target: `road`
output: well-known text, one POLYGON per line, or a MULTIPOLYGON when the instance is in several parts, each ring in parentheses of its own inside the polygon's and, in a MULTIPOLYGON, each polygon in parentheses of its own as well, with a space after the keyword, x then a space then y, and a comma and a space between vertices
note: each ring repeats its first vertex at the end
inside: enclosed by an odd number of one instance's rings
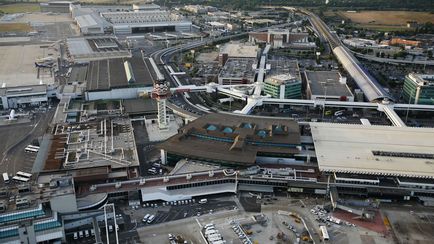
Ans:
MULTIPOLYGON (((171 87, 177 87, 181 85, 188 85, 191 83, 186 79, 179 78, 180 84, 177 84, 164 67, 164 65, 174 65, 171 62, 173 55, 197 48, 207 45, 211 45, 215 43, 223 42, 242 37, 249 33, 246 32, 230 35, 216 38, 207 38, 200 41, 193 41, 193 42, 164 49, 159 50, 152 53, 150 55, 156 62, 159 66, 160 72, 164 75, 166 79, 169 83, 171 87)), ((194 105, 199 104, 206 107, 207 106, 198 94, 193 93, 189 93, 189 97, 187 100, 183 94, 176 96, 174 96, 169 99, 169 103, 171 103, 172 107, 177 109, 181 111, 186 111, 200 116, 208 112, 194 105)), ((265 31, 270 28, 280 28, 289 24, 280 24, 274 26, 259 28, 253 31, 262 32, 260 31, 265 31)), ((176 72, 177 67, 172 67, 176 72)), ((209 108, 211 112, 214 109, 209 108)))

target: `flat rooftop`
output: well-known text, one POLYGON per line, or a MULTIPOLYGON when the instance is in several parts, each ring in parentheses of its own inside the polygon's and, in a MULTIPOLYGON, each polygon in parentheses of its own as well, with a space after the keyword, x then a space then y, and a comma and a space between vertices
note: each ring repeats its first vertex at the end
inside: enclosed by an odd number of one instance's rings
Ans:
POLYGON ((346 96, 348 97, 353 95, 348 87, 345 83, 340 83, 340 76, 339 72, 335 71, 305 71, 307 81, 311 89, 312 95, 323 95, 327 94, 329 96, 346 96))
POLYGON ((147 99, 140 98, 136 99, 130 99, 124 100, 122 104, 123 104, 125 113, 130 114, 128 115, 147 114, 157 114, 157 104, 156 100, 149 98, 147 99))
POLYGON ((398 127, 386 126, 370 126, 343 124, 319 123, 310 123, 312 135, 320 171, 363 174, 374 175, 386 175, 407 177, 428 178, 434 178, 434 148, 433 144, 434 132, 433 128, 398 127))
POLYGON ((270 71, 267 71, 267 77, 284 74, 289 74, 295 77, 300 80, 301 80, 298 62, 297 60, 282 58, 278 59, 273 59, 267 60, 267 64, 269 64, 270 71))
POLYGON ((86 175, 105 170, 105 167, 109 166, 113 169, 120 168, 134 167, 139 165, 138 156, 133 133, 133 129, 130 120, 126 117, 118 116, 81 124, 77 125, 58 125, 56 129, 56 133, 53 137, 44 169, 45 170, 76 169, 80 169, 87 168, 83 171, 76 171, 75 177, 79 177, 81 173, 86 175), (100 167, 99 171, 95 167, 100 167))
POLYGON ((0 88, 0 96, 6 96, 11 97, 27 95, 46 95, 47 91, 47 86, 45 85, 31 85, 33 86, 28 86, 10 87, 0 88))
POLYGON ((57 53, 54 49, 48 49, 46 45, 16 45, 14 46, 0 46, 0 85, 4 83, 8 86, 12 86, 35 85, 40 84, 40 80, 45 84, 54 84, 54 76, 50 73, 50 69, 40 68, 38 77, 38 68, 35 67, 35 61, 40 58, 51 56, 56 57, 57 53))
POLYGON ((241 58, 258 58, 259 48, 257 45, 254 45, 246 43, 229 43, 227 44, 226 44, 221 48, 220 53, 223 53, 228 54, 228 57, 241 58))
POLYGON ((103 90, 108 90, 114 88, 120 88, 132 86, 153 86, 153 79, 150 72, 145 65, 142 58, 138 57, 132 58, 122 58, 91 61, 88 67, 86 80, 87 84, 86 87, 88 91, 103 90), (127 75, 127 69, 124 64, 125 60, 131 64, 131 70, 135 81, 129 82, 127 75))
POLYGON ((67 39, 68 54, 71 59, 78 62, 85 61, 98 60, 112 58, 116 58, 131 57, 131 55, 126 48, 122 47, 115 37, 109 36, 93 36, 89 37, 73 37, 67 39))
POLYGON ((249 165, 254 164, 258 153, 282 154, 291 154, 300 152, 296 147, 300 144, 300 133, 298 124, 294 121, 286 119, 268 118, 262 118, 247 116, 241 116, 217 114, 208 114, 191 122, 185 126, 179 129, 179 133, 159 145, 160 148, 164 149, 170 154, 174 154, 193 159, 198 158, 202 160, 206 159, 220 163, 249 165))
POLYGON ((256 65, 256 59, 248 58, 249 59, 231 58, 227 60, 227 61, 222 69, 219 74, 219 78, 226 79, 242 79, 253 80, 256 72, 253 68, 254 65, 256 65))

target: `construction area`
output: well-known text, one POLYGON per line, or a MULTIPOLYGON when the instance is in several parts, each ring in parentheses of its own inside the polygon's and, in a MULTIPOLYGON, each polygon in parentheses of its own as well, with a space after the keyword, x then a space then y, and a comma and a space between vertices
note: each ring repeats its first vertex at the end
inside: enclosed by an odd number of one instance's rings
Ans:
MULTIPOLYGON (((334 211, 326 210, 327 206, 317 204, 325 202, 319 199, 277 196, 270 196, 262 195, 259 200, 257 195, 250 193, 246 194, 254 197, 249 199, 260 206, 260 212, 246 212, 238 199, 234 197, 238 207, 228 210, 216 212, 211 211, 199 214, 192 220, 188 218, 138 229, 142 243, 159 243, 168 242, 170 238, 179 238, 194 243, 203 243, 210 240, 220 240, 235 244, 262 243, 318 243, 322 242, 331 243, 352 243, 363 244, 380 243, 385 244, 394 243, 391 230, 383 221, 383 215, 379 214, 375 215, 374 219, 370 219, 354 214, 348 219, 341 219, 335 216, 342 216, 347 212, 338 208, 334 211)), ((205 205, 211 205, 217 200, 210 198, 205 205)), ((423 240, 423 236, 418 239, 423 240)))

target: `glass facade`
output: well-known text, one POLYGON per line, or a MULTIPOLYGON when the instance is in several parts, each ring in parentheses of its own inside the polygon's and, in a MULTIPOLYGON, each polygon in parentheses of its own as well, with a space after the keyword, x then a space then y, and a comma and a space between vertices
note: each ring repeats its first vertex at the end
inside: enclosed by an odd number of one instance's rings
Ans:
POLYGON ((297 99, 301 98, 301 81, 295 80, 282 81, 283 86, 281 86, 281 83, 270 80, 266 80, 264 84, 264 90, 265 94, 269 95, 274 98, 280 98, 281 90, 281 88, 284 88, 284 97, 282 98, 289 99, 297 99))
POLYGON ((419 80, 419 82, 414 78, 416 78, 414 74, 410 74, 412 75, 407 75, 405 78, 403 89, 403 97, 407 103, 415 104, 413 103, 421 104, 434 105, 434 80, 430 80, 426 81, 423 85, 419 80), (418 94, 418 86, 420 90, 418 94))

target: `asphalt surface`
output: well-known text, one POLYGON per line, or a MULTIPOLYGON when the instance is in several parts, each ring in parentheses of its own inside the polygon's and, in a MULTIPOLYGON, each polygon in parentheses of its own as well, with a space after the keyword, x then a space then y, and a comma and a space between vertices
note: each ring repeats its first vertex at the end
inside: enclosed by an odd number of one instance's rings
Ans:
MULTIPOLYGON (((116 213, 121 215, 124 224, 119 225, 120 228, 118 234, 119 243, 140 243, 138 229, 140 229, 163 223, 194 217, 208 215, 206 216, 211 216, 215 213, 234 209, 237 205, 233 198, 233 195, 228 195, 222 194, 208 197, 208 202, 205 204, 198 204, 199 199, 195 199, 196 203, 172 206, 162 206, 162 202, 153 202, 158 204, 159 207, 143 207, 141 206, 137 209, 133 209, 129 207, 126 201, 116 201, 115 204, 117 207, 116 213), (156 216, 154 221, 150 224, 144 223, 142 221, 143 216, 149 213, 156 216)), ((73 233, 79 230, 71 230, 66 235, 67 243, 73 243, 86 244, 95 243, 95 237, 85 237, 74 240, 73 237, 73 233)), ((102 241, 106 244, 106 236, 105 229, 101 229, 101 235, 102 241)), ((115 243, 115 236, 114 232, 110 232, 109 235, 110 243, 115 243)), ((93 227, 89 226, 81 226, 80 230, 90 229, 93 227)))
POLYGON ((0 127, 0 138, 3 138, 0 142, 0 153, 1 151, 0 171, 10 173, 8 174, 13 174, 19 171, 31 172, 31 171, 36 154, 25 153, 24 148, 43 135, 46 131, 55 111, 53 108, 45 113, 39 113, 35 114, 34 118, 30 123, 4 126, 0 127))

